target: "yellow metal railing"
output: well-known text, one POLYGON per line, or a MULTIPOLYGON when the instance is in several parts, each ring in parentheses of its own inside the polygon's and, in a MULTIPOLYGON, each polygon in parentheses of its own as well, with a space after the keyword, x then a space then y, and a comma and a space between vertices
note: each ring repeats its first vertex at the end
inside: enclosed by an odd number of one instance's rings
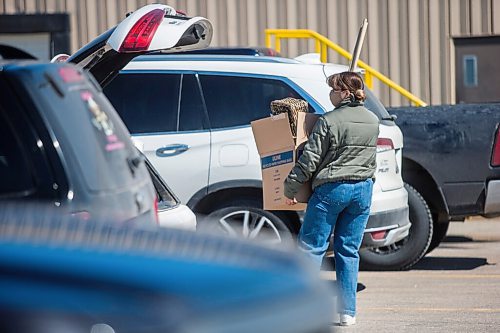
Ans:
MULTIPOLYGON (((328 57, 327 46, 342 56, 350 60, 352 59, 352 55, 347 51, 322 35, 314 31, 305 29, 265 29, 265 37, 266 47, 272 47, 272 37, 274 37, 275 44, 274 49, 278 52, 280 52, 281 46, 281 39, 288 39, 292 38, 305 39, 315 39, 315 52, 320 54, 320 58, 323 63, 328 62, 328 57)), ((369 88, 373 88, 373 77, 375 77, 391 88, 397 91, 402 95, 418 106, 426 106, 427 104, 416 96, 367 64, 360 60, 358 60, 357 66, 365 70, 365 83, 369 88)))

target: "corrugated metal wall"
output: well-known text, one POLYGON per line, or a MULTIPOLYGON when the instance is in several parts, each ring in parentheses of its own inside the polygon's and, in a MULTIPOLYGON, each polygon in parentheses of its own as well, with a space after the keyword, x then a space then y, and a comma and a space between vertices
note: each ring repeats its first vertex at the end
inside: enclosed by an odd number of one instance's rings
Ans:
MULTIPOLYGON (((351 52, 362 18, 368 17, 369 27, 361 59, 429 103, 440 104, 454 102, 454 58, 452 37, 500 35, 500 0, 163 0, 16 0, 0 0, 0 14, 67 12, 71 14, 72 39, 71 43, 73 51, 122 19, 125 13, 148 3, 161 2, 187 12, 189 16, 202 15, 214 22, 215 33, 212 46, 264 45, 264 28, 305 28, 317 31, 351 52)), ((291 56, 314 51, 313 43, 302 40, 283 42, 282 54, 291 56)), ((396 92, 391 92, 386 87, 376 83, 375 90, 387 105, 404 105, 409 104, 396 92)), ((329 58, 333 63, 342 61, 332 52, 329 58)))

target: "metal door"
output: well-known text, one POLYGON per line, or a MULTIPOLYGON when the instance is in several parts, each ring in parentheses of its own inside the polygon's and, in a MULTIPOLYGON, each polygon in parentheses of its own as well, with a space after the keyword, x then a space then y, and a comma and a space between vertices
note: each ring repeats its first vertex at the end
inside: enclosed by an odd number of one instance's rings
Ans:
POLYGON ((500 36, 492 36, 488 37, 481 37, 459 38, 454 38, 455 48, 456 86, 456 103, 471 103, 500 102, 500 61, 497 59, 500 54, 500 36))

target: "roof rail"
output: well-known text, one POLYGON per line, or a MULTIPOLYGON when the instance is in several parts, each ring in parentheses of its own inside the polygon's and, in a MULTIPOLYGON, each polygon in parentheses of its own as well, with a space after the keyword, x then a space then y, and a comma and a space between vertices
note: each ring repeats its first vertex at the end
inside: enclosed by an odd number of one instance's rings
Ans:
POLYGON ((142 55, 133 60, 134 61, 205 61, 217 61, 250 62, 277 63, 301 63, 298 61, 293 59, 273 56, 263 56, 239 55, 220 55, 212 54, 208 55, 198 54, 173 54, 151 53, 153 54, 142 55))

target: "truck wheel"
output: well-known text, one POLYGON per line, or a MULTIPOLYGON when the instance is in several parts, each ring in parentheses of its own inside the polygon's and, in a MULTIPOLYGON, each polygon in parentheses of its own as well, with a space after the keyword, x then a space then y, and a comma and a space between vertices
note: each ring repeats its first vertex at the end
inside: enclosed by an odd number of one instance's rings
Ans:
POLYGON ((450 222, 448 220, 447 222, 441 223, 435 223, 433 226, 433 234, 431 242, 428 249, 427 248, 427 253, 431 252, 433 250, 437 247, 439 246, 439 245, 445 237, 447 233, 449 226, 450 222))
POLYGON ((373 270, 408 270, 420 260, 425 255, 431 241, 433 232, 433 224, 431 212, 423 197, 411 186, 405 183, 405 187, 408 192, 409 218, 412 225, 409 231, 409 235, 396 243, 385 247, 362 249, 360 252, 360 265, 362 269, 373 270))
POLYGON ((279 217, 277 211, 276 214, 261 209, 259 203, 249 200, 236 200, 220 207, 209 213, 199 226, 199 230, 207 230, 211 232, 220 233, 233 237, 244 238, 253 240, 270 245, 283 244, 290 244, 293 239, 292 231, 285 222, 283 217, 279 217))

